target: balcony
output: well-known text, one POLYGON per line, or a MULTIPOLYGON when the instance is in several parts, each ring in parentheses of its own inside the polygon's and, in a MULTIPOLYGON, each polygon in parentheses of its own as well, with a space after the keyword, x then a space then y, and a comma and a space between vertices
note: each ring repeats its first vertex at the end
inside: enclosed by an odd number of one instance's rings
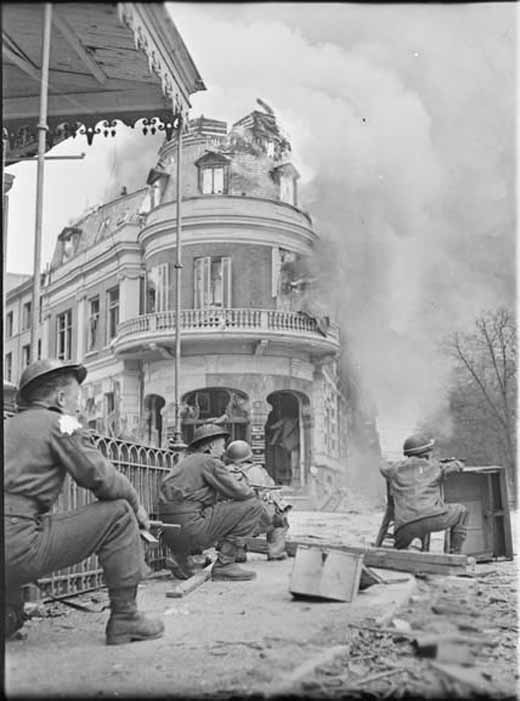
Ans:
MULTIPOLYGON (((320 329, 317 320, 303 313, 249 308, 229 308, 225 309, 189 309, 181 311, 181 331, 184 352, 189 352, 199 345, 198 352, 204 351, 200 344, 211 343, 211 352, 225 352, 229 341, 251 344, 251 352, 263 352, 271 344, 288 349, 296 347, 314 354, 335 354, 339 348, 339 327, 332 322, 327 329, 320 329)), ((166 311, 139 316, 120 323, 118 335, 111 344, 114 353, 125 358, 141 358, 157 352, 163 355, 173 351, 175 343, 175 311, 166 311)), ((231 345, 228 352, 232 351, 231 345)))

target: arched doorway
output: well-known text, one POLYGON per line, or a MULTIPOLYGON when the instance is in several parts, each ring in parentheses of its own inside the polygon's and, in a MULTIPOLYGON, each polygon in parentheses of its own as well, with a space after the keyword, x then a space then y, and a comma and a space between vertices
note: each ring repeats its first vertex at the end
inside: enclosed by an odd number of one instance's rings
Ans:
POLYGON ((162 396, 155 394, 149 394, 144 397, 144 404, 145 423, 146 437, 149 443, 159 447, 162 445, 163 431, 163 420, 161 411, 165 404, 165 400, 162 396))
POLYGON ((214 422, 222 425, 230 434, 230 440, 249 440, 249 405, 248 396, 242 391, 230 388, 219 387, 217 388, 204 388, 192 391, 183 396, 181 409, 182 429, 183 440, 189 444, 192 439, 195 428, 200 425, 207 422, 214 422))
POLYGON ((265 426, 265 466, 277 484, 290 485, 297 488, 305 485, 308 457, 308 437, 302 409, 303 404, 308 405, 308 399, 296 392, 282 390, 274 392, 267 397, 267 401, 272 407, 265 426))

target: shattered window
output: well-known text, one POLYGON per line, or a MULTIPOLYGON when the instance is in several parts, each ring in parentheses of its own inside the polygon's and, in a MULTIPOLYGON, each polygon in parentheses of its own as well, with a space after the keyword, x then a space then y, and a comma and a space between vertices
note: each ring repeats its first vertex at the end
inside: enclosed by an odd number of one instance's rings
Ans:
POLYGON ((57 357, 61 360, 70 360, 72 357, 72 311, 70 309, 57 316, 57 341, 56 345, 57 349, 57 357))

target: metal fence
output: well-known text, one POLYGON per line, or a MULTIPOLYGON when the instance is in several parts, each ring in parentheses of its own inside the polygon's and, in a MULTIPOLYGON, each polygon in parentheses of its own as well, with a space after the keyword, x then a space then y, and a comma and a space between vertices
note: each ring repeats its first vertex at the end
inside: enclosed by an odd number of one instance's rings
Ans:
MULTIPOLYGON (((160 482, 169 469, 174 466, 175 454, 171 451, 132 443, 114 438, 93 434, 95 444, 117 469, 127 476, 135 488, 142 504, 153 519, 158 517, 158 499, 160 482)), ((82 592, 103 586, 103 575, 97 556, 93 555, 80 563, 53 573, 49 576, 38 580, 44 593, 54 596, 63 596, 82 592)), ((96 497, 88 490, 80 487, 67 475, 63 490, 55 506, 53 511, 71 511, 94 501, 96 497)), ((163 569, 165 553, 162 545, 145 545, 146 561, 153 571, 163 569)))

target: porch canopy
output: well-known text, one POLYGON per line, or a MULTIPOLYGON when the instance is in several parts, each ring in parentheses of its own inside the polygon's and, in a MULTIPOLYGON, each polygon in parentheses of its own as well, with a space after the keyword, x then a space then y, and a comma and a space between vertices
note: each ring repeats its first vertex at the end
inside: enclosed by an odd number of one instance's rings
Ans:
MULTIPOLYGON (((144 133, 162 130, 170 138, 175 114, 185 114, 190 106, 189 95, 206 88, 183 41, 163 3, 74 3, 53 3, 48 97, 47 136, 46 149, 77 133, 86 135, 89 145, 96 134, 115 135, 118 120, 133 128, 140 119, 144 133)), ((2 3, 3 103, 4 136, 7 140, 5 157, 7 164, 35 155, 38 149, 37 123, 39 118, 44 3, 13 3, 2 3)))

